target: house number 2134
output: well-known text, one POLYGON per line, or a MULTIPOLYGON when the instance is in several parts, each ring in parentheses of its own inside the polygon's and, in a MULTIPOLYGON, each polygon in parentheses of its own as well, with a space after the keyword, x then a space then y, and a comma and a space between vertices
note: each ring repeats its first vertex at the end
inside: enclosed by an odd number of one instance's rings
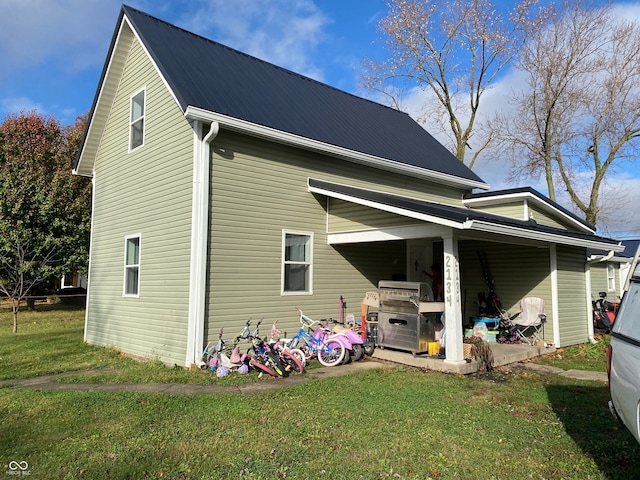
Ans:
POLYGON ((452 306, 452 298, 453 284, 452 273, 451 257, 447 256, 445 260, 445 295, 446 301, 449 306, 452 306))

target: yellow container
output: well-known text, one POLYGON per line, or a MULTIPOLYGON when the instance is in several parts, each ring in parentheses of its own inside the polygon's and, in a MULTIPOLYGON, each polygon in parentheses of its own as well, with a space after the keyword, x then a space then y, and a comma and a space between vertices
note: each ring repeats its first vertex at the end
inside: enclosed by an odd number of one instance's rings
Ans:
POLYGON ((428 352, 429 356, 437 356, 437 353, 438 355, 440 349, 439 342, 428 342, 428 352))

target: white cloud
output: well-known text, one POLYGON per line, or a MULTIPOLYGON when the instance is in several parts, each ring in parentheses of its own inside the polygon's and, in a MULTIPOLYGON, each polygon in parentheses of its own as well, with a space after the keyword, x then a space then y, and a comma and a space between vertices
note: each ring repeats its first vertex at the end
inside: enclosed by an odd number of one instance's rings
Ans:
POLYGON ((636 2, 626 3, 628 2, 618 2, 613 5, 612 11, 614 15, 622 19, 630 21, 636 21, 640 20, 640 3, 636 2))
POLYGON ((276 2, 268 0, 237 0, 230 2, 211 0, 198 2, 183 13, 177 23, 184 28, 264 60, 292 70, 303 75, 322 80, 324 76, 322 69, 313 63, 313 52, 325 38, 324 29, 331 20, 310 0, 283 0, 276 2))
MULTIPOLYGON (((63 92, 58 85, 62 82, 86 82, 89 77, 83 74, 97 75, 103 65, 121 6, 120 0, 0 0, 0 91, 5 97, 0 97, 0 103, 6 111, 17 112, 34 107, 43 112, 42 105, 49 105, 59 117, 60 111, 72 111, 76 92, 63 92), (29 100, 30 95, 38 101, 29 100)), ((127 4, 181 27, 307 76, 321 80, 325 77, 323 69, 316 64, 314 54, 325 39, 325 30, 330 21, 311 0, 280 0, 276 2, 265 0, 128 0, 127 4)))
POLYGON ((54 2, 47 0, 5 0, 0 3, 0 56, 3 60, 3 70, 6 76, 16 70, 20 70, 36 66, 53 59, 57 64, 71 71, 99 66, 103 63, 106 52, 105 38, 109 38, 114 27, 120 3, 116 0, 93 1, 81 0, 61 0, 54 2))
POLYGON ((38 112, 46 114, 46 113, 42 105, 38 103, 27 97, 8 97, 0 99, 0 105, 3 111, 12 112, 16 114, 23 112, 28 112, 33 110, 37 110, 38 112))

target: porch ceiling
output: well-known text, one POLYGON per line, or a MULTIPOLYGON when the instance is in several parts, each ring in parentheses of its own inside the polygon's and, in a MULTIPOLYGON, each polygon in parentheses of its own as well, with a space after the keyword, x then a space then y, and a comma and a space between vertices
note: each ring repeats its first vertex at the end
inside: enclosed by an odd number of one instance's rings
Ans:
MULTIPOLYGON (((567 230, 539 224, 534 221, 525 221, 483 212, 466 208, 431 202, 411 197, 407 197, 309 178, 308 183, 308 191, 314 193, 397 214, 461 231, 471 231, 491 233, 524 239, 619 252, 625 249, 617 240, 586 233, 567 230)), ((349 232, 349 241, 368 241, 367 232, 362 232, 362 238, 358 240, 358 232, 349 232)), ((340 237, 336 236, 336 243, 341 243, 340 237)))

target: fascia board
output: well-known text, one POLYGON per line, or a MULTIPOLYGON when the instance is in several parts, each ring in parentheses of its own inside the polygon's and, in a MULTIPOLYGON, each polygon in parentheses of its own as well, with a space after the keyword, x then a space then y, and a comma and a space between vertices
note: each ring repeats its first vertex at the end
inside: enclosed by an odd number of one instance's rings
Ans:
POLYGON ((356 204, 373 208, 395 214, 447 227, 453 228, 462 229, 463 223, 456 222, 438 217, 420 213, 380 203, 351 196, 320 188, 309 186, 307 191, 314 193, 350 202, 356 204))
POLYGON ((400 240, 424 238, 442 237, 450 233, 450 228, 438 225, 413 225, 409 226, 385 227, 373 230, 327 233, 327 244, 332 245, 338 244, 359 243, 400 240))
POLYGON ((125 14, 125 19, 129 25, 136 39, 139 43, 147 56, 149 60, 152 64, 159 77, 162 81, 178 107, 182 111, 181 105, 174 91, 171 87, 167 79, 159 67, 154 57, 148 49, 146 43, 145 43, 129 20, 125 14))
POLYGON ((476 220, 467 220, 463 222, 457 222, 388 205, 316 187, 308 186, 309 192, 334 198, 423 221, 455 229, 484 232, 543 242, 597 249, 618 252, 624 251, 624 246, 619 243, 615 244, 603 241, 575 238, 565 235, 534 231, 528 229, 476 220))
POLYGON ((516 193, 471 199, 463 199, 463 204, 470 207, 479 207, 491 205, 498 205, 510 200, 524 200, 541 208, 546 211, 558 216, 569 222, 581 231, 589 233, 595 233, 595 229, 589 228, 583 223, 578 221, 555 207, 529 192, 519 192, 516 193))
POLYGON ((604 250, 611 250, 615 252, 619 252, 624 251, 624 247, 620 243, 616 244, 594 240, 588 240, 544 232, 538 232, 510 226, 500 225, 480 221, 476 220, 472 220, 465 225, 467 229, 517 237, 552 243, 604 250))
POLYGON ((624 257, 614 256, 606 259, 607 255, 592 255, 587 257, 587 261, 593 263, 604 262, 608 263, 612 263, 627 264, 632 262, 633 258, 628 257, 624 257))
POLYGON ((188 106, 184 115, 190 120, 198 120, 208 122, 215 121, 224 127, 280 143, 337 157, 351 162, 373 167, 383 170, 399 173, 403 175, 422 178, 460 188, 478 188, 486 190, 490 188, 488 184, 465 179, 435 171, 409 165, 322 142, 250 122, 202 109, 198 107, 188 106))
MULTIPOLYGON (((111 108, 115 99, 115 94, 110 98, 106 91, 114 77, 120 79, 124 68, 124 62, 116 64, 115 60, 117 57, 116 52, 123 48, 123 43, 127 41, 127 36, 124 27, 128 26, 128 34, 132 33, 131 27, 124 17, 121 23, 115 40, 113 49, 110 53, 104 75, 98 88, 98 92, 93 110, 91 111, 85 141, 82 146, 78 161, 72 171, 73 175, 92 177, 94 173, 94 162, 96 154, 102 141, 105 126, 109 115, 105 114, 101 116, 97 114, 105 108, 111 108)), ((130 50, 131 42, 126 49, 130 50)))
POLYGON ((130 52, 134 37, 140 45, 178 107, 182 110, 179 102, 173 90, 136 30, 125 13, 121 22, 114 46, 107 64, 105 76, 100 86, 95 109, 91 116, 86 139, 92 139, 90 153, 86 153, 87 144, 83 145, 83 149, 77 166, 72 170, 75 175, 93 176, 95 155, 102 140, 108 114, 103 121, 96 122, 96 114, 99 109, 112 108, 115 97, 115 90, 111 98, 105 92, 106 87, 113 82, 120 83, 128 55, 124 56, 122 64, 114 67, 114 58, 116 58, 116 52, 123 48, 130 52), (84 158, 91 154, 91 161, 86 167, 80 168, 84 158), (129 39, 125 38, 127 33, 133 36, 129 39), (123 45, 124 41, 128 41, 128 45, 123 45), (95 139, 94 135, 99 136, 99 139, 95 139))

